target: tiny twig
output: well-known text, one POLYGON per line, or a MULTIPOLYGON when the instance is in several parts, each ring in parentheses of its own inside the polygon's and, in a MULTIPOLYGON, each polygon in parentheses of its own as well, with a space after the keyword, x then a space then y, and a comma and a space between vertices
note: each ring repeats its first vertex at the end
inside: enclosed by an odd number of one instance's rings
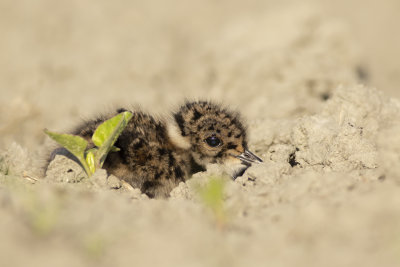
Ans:
POLYGON ((128 190, 130 191, 134 191, 134 188, 131 186, 133 185, 131 185, 125 181, 124 180, 120 180, 120 181, 122 185, 122 187, 123 187, 128 190))
POLYGON ((36 183, 38 180, 39 179, 32 176, 30 176, 25 170, 23 173, 23 178, 24 178, 29 181, 33 183, 36 183))

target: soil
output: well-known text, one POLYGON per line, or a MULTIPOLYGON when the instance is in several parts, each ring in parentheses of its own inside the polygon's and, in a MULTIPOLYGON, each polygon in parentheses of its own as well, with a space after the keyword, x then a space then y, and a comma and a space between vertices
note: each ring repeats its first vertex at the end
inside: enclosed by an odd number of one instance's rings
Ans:
POLYGON ((400 22, 400 4, 397 0, 375 1, 245 1, 139 1, 29 1, 1 0, 0 87, 0 266, 322 266, 400 266, 400 133, 399 66, 398 62, 400 38, 395 32, 400 22), (101 170, 88 179, 79 164, 58 154, 45 171, 44 167, 55 145, 43 132, 44 128, 65 133, 83 119, 122 106, 136 106, 162 117, 187 99, 212 99, 239 111, 248 125, 250 150, 263 158, 264 163, 249 168, 243 176, 233 181, 226 176, 223 166, 212 165, 173 190, 169 199, 159 200, 150 199, 138 190, 101 170), (213 179, 222 179, 223 195, 220 207, 206 201, 201 192, 213 179))

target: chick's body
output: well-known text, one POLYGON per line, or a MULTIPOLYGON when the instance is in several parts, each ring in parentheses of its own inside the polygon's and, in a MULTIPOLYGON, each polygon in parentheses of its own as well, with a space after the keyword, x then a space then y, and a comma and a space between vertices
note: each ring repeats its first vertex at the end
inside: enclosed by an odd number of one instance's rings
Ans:
MULTIPOLYGON (((229 111, 217 105, 203 101, 186 103, 176 112, 172 116, 170 120, 158 120, 148 114, 137 111, 130 112, 134 115, 114 145, 121 151, 109 153, 103 166, 107 171, 139 189, 150 197, 168 197, 171 190, 180 183, 188 179, 192 173, 204 169, 208 163, 223 163, 230 162, 243 163, 246 169, 253 161, 262 161, 247 150, 246 131, 239 119, 238 114, 229 111)), ((73 133, 83 137, 91 143, 91 137, 98 126, 107 119, 117 114, 111 115, 88 121, 79 126, 73 133)), ((127 110, 119 109, 117 113, 127 110)))
MULTIPOLYGON (((114 145, 121 150, 117 152, 112 152, 108 155, 103 167, 111 174, 117 176, 130 184, 134 187, 139 189, 150 197, 167 197, 172 189, 178 185, 180 181, 185 181, 190 174, 190 157, 189 152, 173 145, 168 137, 166 125, 164 122, 157 120, 150 115, 135 111, 131 119, 124 130, 114 145)), ((98 126, 107 119, 116 114, 86 122, 75 130, 74 133, 83 137, 91 143, 91 137, 98 126)), ((124 112, 121 108, 118 112, 124 112)))

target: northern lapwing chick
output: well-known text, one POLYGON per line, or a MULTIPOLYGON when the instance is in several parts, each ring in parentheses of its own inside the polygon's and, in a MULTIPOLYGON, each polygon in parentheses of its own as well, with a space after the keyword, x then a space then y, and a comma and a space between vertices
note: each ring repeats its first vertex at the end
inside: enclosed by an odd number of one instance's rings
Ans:
MULTIPOLYGON (((231 174, 235 178, 243 174, 246 169, 253 163, 259 163, 263 161, 247 149, 247 138, 246 129, 243 125, 238 114, 215 104, 205 101, 189 102, 178 109, 168 120, 158 120, 150 115, 137 111, 131 111, 133 116, 115 144, 121 151, 109 153, 103 166, 108 172, 127 182, 150 197, 168 197, 170 192, 181 182, 185 181, 194 173, 205 169, 208 163, 214 163, 240 166, 231 174)), ((85 122, 72 133, 83 137, 91 143, 91 137, 99 124, 116 114, 85 122)), ((124 109, 118 109, 117 113, 127 111, 124 109)))

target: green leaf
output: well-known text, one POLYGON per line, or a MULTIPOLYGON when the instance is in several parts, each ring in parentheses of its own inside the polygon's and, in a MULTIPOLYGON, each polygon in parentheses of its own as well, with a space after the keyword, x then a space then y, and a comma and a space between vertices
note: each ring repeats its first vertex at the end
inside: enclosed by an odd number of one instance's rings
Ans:
MULTIPOLYGON (((95 132, 92 137, 92 140, 94 144, 98 147, 100 147, 114 134, 116 130, 118 130, 119 125, 125 121, 125 127, 132 115, 130 112, 123 112, 107 120, 97 127, 96 131, 95 132)), ((123 128, 119 133, 122 132, 123 128)))
POLYGON ((87 151, 86 156, 86 161, 90 170, 92 174, 94 173, 96 169, 95 166, 95 157, 94 152, 97 150, 95 149, 91 149, 87 151))
POLYGON ((116 152, 120 151, 120 148, 113 146, 112 147, 110 151, 111 152, 116 152))
POLYGON ((124 112, 119 114, 99 125, 92 137, 93 143, 99 148, 95 156, 96 168, 101 168, 105 160, 107 155, 113 148, 113 146, 133 115, 129 112, 124 112))
POLYGON ((78 159, 84 168, 87 174, 90 176, 91 174, 85 159, 85 151, 88 144, 86 140, 79 136, 72 135, 68 134, 61 134, 53 132, 51 132, 46 129, 43 131, 51 138, 59 144, 65 148, 78 159))
POLYGON ((46 129, 43 131, 50 137, 69 151, 74 155, 77 157, 83 157, 85 150, 87 146, 87 141, 84 139, 82 137, 68 134, 61 134, 53 132, 51 132, 46 129))
POLYGON ((200 192, 202 198, 206 205, 211 207, 214 209, 219 209, 222 207, 223 203, 223 196, 224 184, 222 179, 218 178, 210 178, 210 180, 206 186, 204 186, 200 192))
POLYGON ((225 185, 223 179, 215 177, 211 177, 208 183, 199 190, 200 196, 205 206, 209 208, 213 213, 217 223, 218 227, 223 228, 227 221, 227 214, 225 209, 224 196, 224 189, 225 185))
POLYGON ((44 132, 52 139, 58 143, 66 149, 79 160, 85 170, 87 175, 89 176, 91 175, 90 170, 86 162, 85 157, 85 150, 88 144, 86 140, 79 136, 74 135, 70 134, 61 134, 53 132, 48 131, 50 130, 45 129, 44 132))

